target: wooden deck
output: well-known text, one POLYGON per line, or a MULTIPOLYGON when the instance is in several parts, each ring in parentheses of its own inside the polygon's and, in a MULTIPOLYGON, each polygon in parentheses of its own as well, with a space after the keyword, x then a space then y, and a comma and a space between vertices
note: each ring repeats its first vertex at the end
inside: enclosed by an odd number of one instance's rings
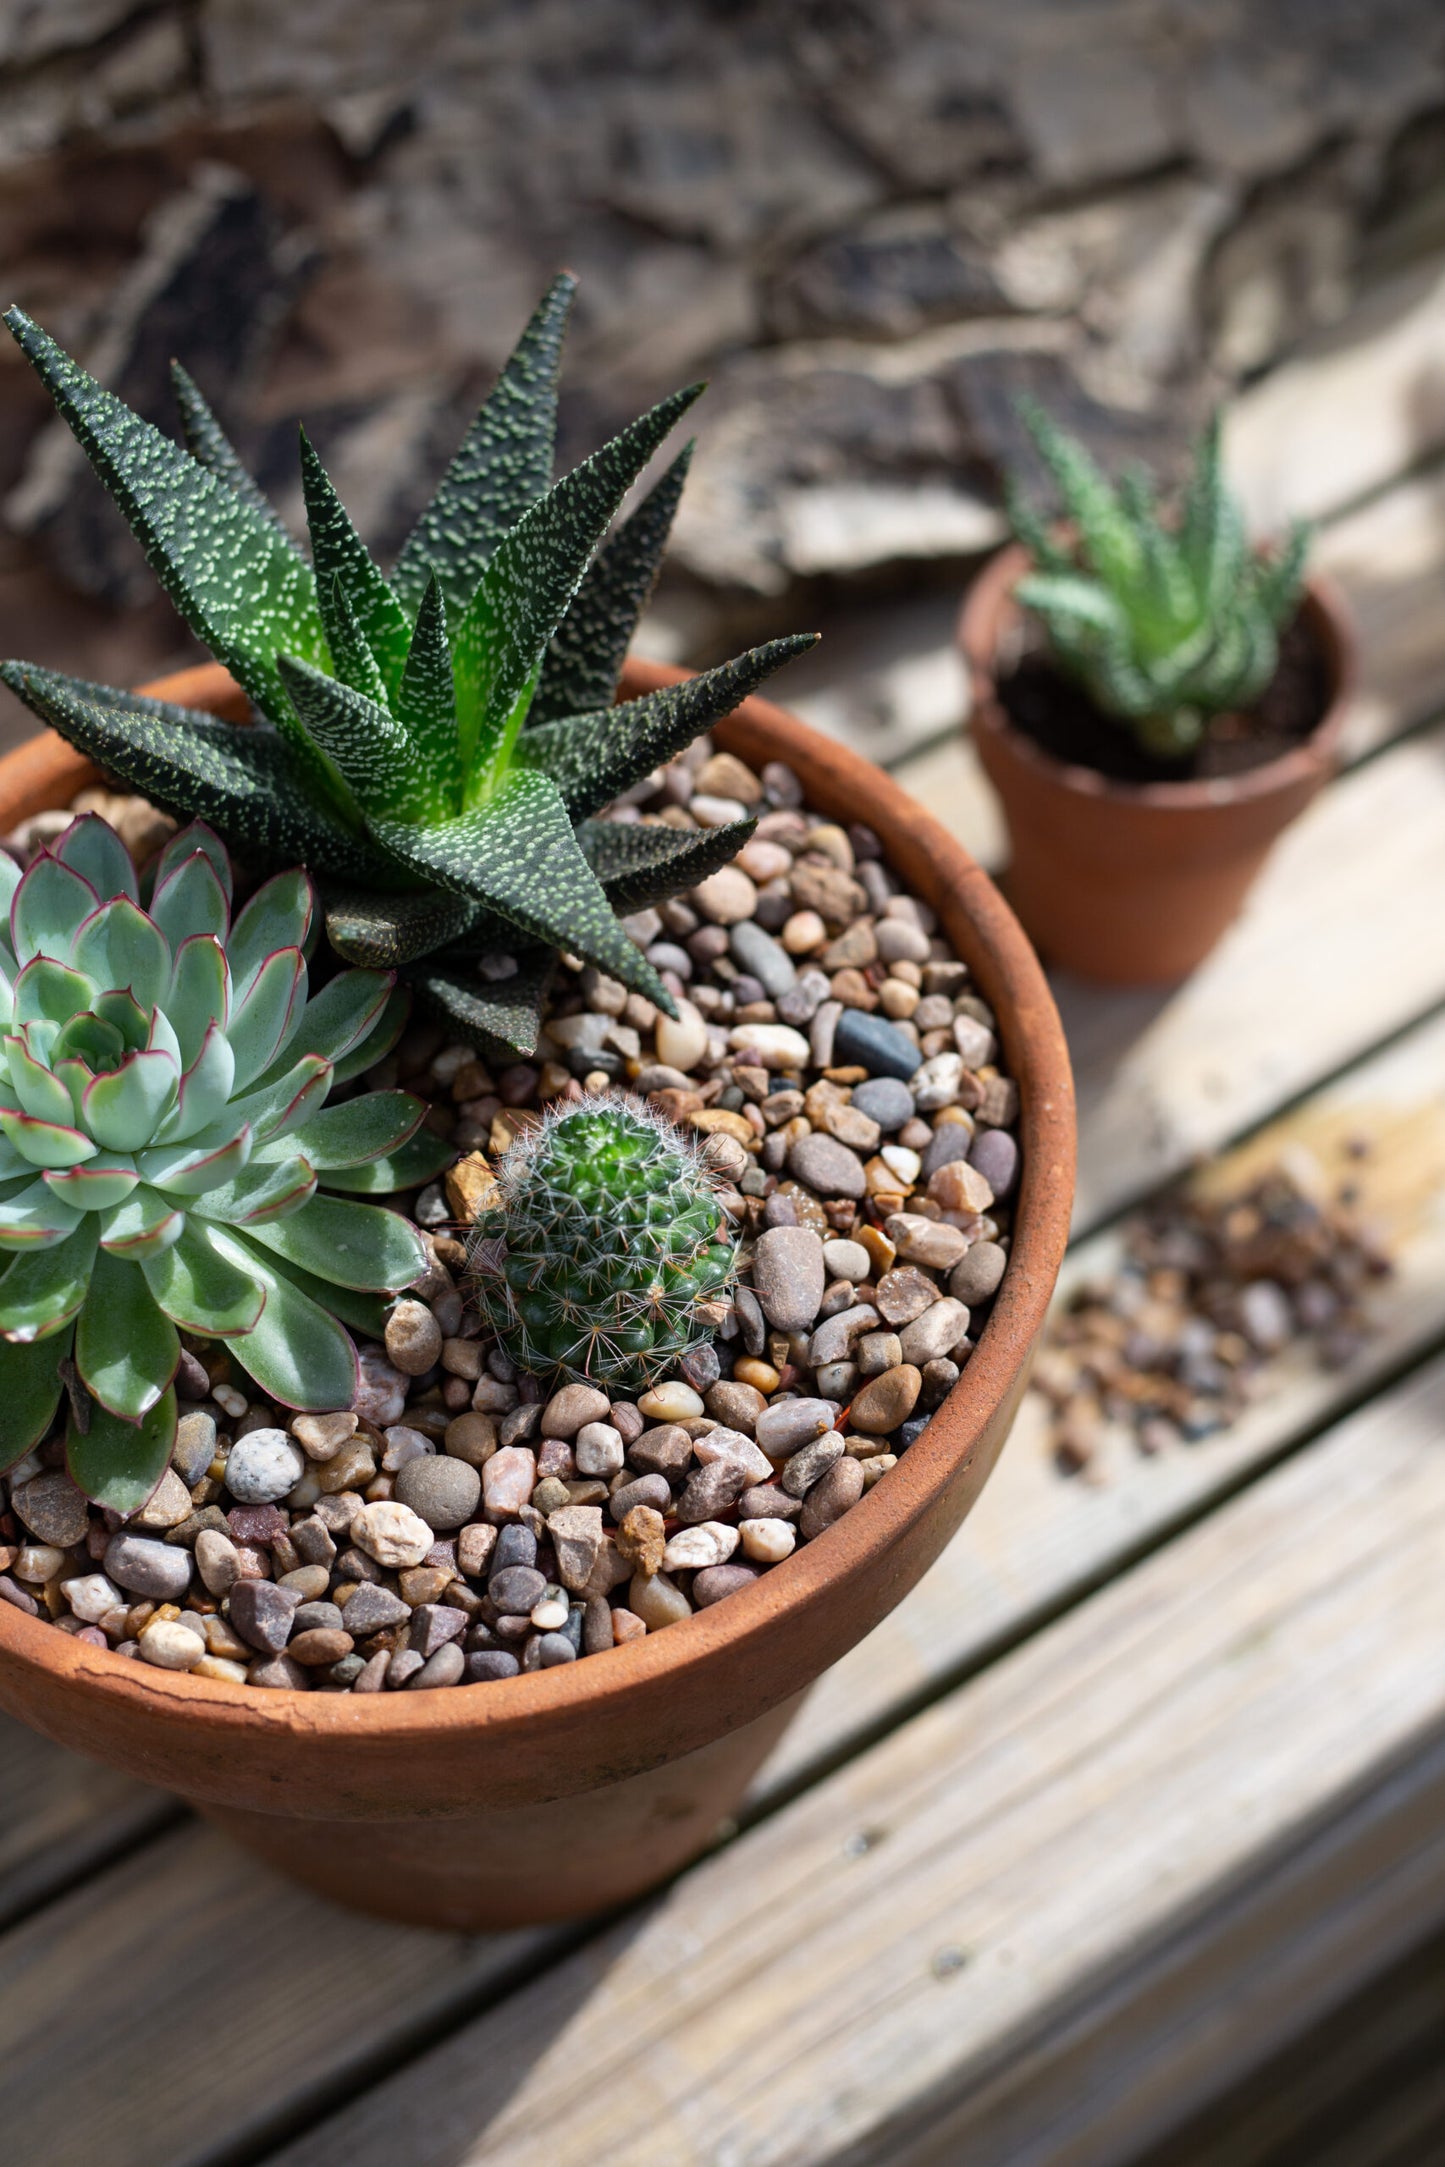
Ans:
MULTIPOLYGON (((0 1745, 0 2158, 90 2167, 946 2167, 1392 2167, 1441 2157, 1445 1862, 1445 722, 1445 415, 1415 392, 1445 319, 1439 282, 1417 284, 1293 365, 1288 397, 1268 383, 1232 418, 1234 451, 1258 502, 1326 515, 1319 556, 1358 610, 1366 653, 1346 772, 1282 845, 1238 926, 1193 982, 1167 998, 1058 988, 1080 1073, 1082 1183, 1071 1277, 1108 1261, 1121 1211, 1207 1153, 1239 1180, 1291 1140, 1325 1152, 1359 1128, 1376 1140, 1357 1177, 1399 1260, 1375 1302, 1380 1330, 1343 1373, 1280 1359, 1267 1392, 1231 1430, 1162 1459, 1120 1457, 1097 1483, 1061 1480, 1030 1404, 972 1521, 909 1601, 818 1687, 759 1786, 744 1825, 666 1893, 617 1921, 482 1940, 402 1931, 337 1912, 258 1871, 171 1804, 3 1725, 0 1745)), ((958 737, 927 743, 878 710, 897 771, 987 859, 998 853, 996 824, 958 737)), ((845 687, 816 680, 806 702, 853 733, 845 687)), ((920 642, 946 621, 921 609, 920 642)))

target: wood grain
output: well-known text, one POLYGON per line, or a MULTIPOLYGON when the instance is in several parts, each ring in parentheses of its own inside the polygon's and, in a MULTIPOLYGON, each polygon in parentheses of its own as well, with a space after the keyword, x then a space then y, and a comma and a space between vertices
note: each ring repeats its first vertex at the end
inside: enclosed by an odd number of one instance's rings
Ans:
POLYGON ((1113 2167, 1222 2077, 1248 2065, 1444 1910, 1445 1582, 1438 1565, 1445 1533, 1445 1364, 1436 1364, 1331 1434, 1170 1547, 690 1875, 648 1911, 589 1946, 277 2157, 272 2167, 601 2167, 921 2163, 966 2160, 975 2167, 1113 2167))
POLYGON ((175 1802, 116 1773, 78 1759, 7 1718, 0 1718, 0 1926, 106 1861, 118 1851, 165 1826, 177 1813, 175 1802))

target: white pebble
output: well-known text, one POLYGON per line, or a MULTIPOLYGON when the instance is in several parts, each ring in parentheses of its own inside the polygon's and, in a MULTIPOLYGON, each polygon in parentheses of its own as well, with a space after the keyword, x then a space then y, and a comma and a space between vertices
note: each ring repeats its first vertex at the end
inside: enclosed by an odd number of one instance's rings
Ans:
POLYGON ((880 1155, 886 1165, 909 1188, 917 1182, 921 1169, 921 1155, 907 1147, 895 1144, 887 1144, 882 1147, 880 1155))
POLYGON ((763 1517, 742 1522, 739 1530, 744 1554, 753 1561, 771 1564, 780 1562, 791 1554, 796 1545, 796 1531, 791 1523, 783 1519, 763 1517))
POLYGON ((192 1671, 207 1656, 206 1644, 200 1634, 176 1620, 152 1619, 139 1635, 139 1651, 142 1659, 158 1668, 174 1671, 192 1671))
POLYGON ((74 1614, 87 1624, 96 1625, 112 1610, 126 1607, 127 1599, 104 1573, 93 1573, 63 1583, 62 1591, 74 1614))
POLYGON ((772 1463, 753 1440, 741 1432, 724 1425, 694 1440, 694 1456, 703 1465, 723 1460, 742 1466, 754 1482, 766 1482, 772 1478, 772 1463))
POLYGON ((599 1421, 586 1423, 577 1433, 574 1448, 578 1473, 582 1476, 607 1478, 618 1472, 624 1464, 625 1450, 622 1436, 612 1425, 599 1421))
POLYGON ((738 1528, 716 1521, 707 1521, 678 1531, 668 1542, 663 1557, 663 1568, 669 1571, 703 1568, 726 1562, 737 1547, 739 1536, 738 1528))
POLYGON ((540 1631, 556 1631, 566 1626, 569 1614, 569 1604, 560 1598, 548 1596, 535 1606, 530 1615, 530 1623, 540 1631))
POLYGON ((248 1681, 248 1673, 244 1663, 206 1653, 191 1669, 191 1675, 219 1682, 244 1686, 248 1681))
POLYGON ((655 1046, 659 1062, 688 1074, 701 1060, 707 1051, 708 1035, 707 1026, 695 1006, 685 998, 677 998, 678 1016, 675 1020, 659 1011, 655 1027, 655 1046))
POLYGON ((688 809, 699 825, 706 829, 719 828, 746 817, 747 809, 740 800, 708 794, 699 793, 691 799, 688 809))
POLYGON ((231 1386, 222 1384, 213 1387, 212 1396, 225 1413, 238 1421, 247 1411, 248 1403, 244 1395, 231 1386))
POLYGON ((226 1462, 225 1486, 240 1505, 261 1505, 279 1502, 299 1483, 306 1472, 306 1459, 299 1446, 280 1429, 268 1427, 251 1431, 236 1442, 226 1462))
POLYGON ((13 1567, 15 1578, 32 1585, 43 1584, 55 1578, 66 1564, 65 1552, 49 1544, 28 1543, 20 1548, 13 1567))
POLYGON ((790 1026, 775 1024, 753 1024, 734 1027, 728 1034, 728 1044, 732 1049, 755 1054, 761 1066, 768 1069, 802 1069, 807 1065, 810 1055, 809 1040, 790 1026))
POLYGON ((386 1569, 399 1569, 419 1565, 433 1546, 435 1539, 432 1529, 410 1508, 393 1499, 367 1504, 352 1520, 348 1532, 350 1540, 386 1569))
POLYGON ((964 1065, 961 1053, 943 1052, 923 1063, 910 1080, 909 1086, 919 1111, 934 1111, 953 1104, 958 1097, 964 1065))
POLYGON ((705 1404, 697 1392, 680 1380, 671 1380, 655 1386, 641 1396, 637 1402, 640 1412, 650 1420, 665 1423, 703 1416, 705 1404))

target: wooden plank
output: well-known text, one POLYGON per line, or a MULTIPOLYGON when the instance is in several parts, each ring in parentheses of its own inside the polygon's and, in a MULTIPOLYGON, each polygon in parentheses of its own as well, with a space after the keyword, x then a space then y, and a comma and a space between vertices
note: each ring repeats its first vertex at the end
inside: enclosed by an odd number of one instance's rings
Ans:
POLYGON ((0 1940, 0 2118, 7 2160, 52 2155, 55 2101, 64 2100, 65 2157, 103 2167, 191 2167, 268 2143, 294 2116, 320 2111, 346 2093, 378 2053, 403 2054, 456 1997, 511 1976, 537 1938, 520 1934, 485 1939, 407 1930, 337 1910, 264 1870, 198 1822, 191 1822, 37 1914, 0 1940))
POLYGON ((175 1802, 112 1771, 79 1759, 7 1718, 0 1718, 0 1927, 121 1851, 165 1826, 178 1812, 175 1802))
POLYGON ((1257 529, 1269 533, 1291 517, 1320 518, 1375 492, 1445 446, 1445 378, 1439 366, 1445 331, 1445 264, 1438 257, 1396 274, 1367 290, 1342 322, 1303 341, 1297 353, 1235 399, 1225 418, 1226 465, 1257 529))
MULTIPOLYGON (((759 1798, 797 1784, 951 1679, 970 1671, 1155 1544, 1434 1345, 1445 1332, 1445 1016, 1436 1018, 1233 1150, 1210 1171, 1216 1194, 1244 1189, 1286 1150, 1307 1150, 1326 1168, 1338 1166, 1344 1141, 1361 1133, 1373 1139, 1371 1155, 1348 1166, 1365 1216, 1390 1245, 1397 1271, 1371 1298, 1376 1334, 1343 1371, 1324 1371, 1295 1347, 1270 1364, 1255 1402, 1226 1431, 1174 1453, 1147 1459, 1120 1445, 1101 1454, 1098 1481, 1063 1480, 1054 1465, 1043 1401, 1028 1395, 1001 1461, 963 1530, 907 1600, 819 1682, 759 1779, 759 1798)), ((1061 1275, 1060 1302, 1075 1284, 1107 1275, 1119 1258, 1121 1241, 1111 1232, 1076 1246, 1061 1275)))
POLYGON ((624 1922, 278 2155, 272 2167, 535 2167, 693 2167, 946 2162, 988 2167, 1113 2167, 1209 2090, 1242 2071, 1445 1910, 1445 1674, 1442 1670, 1445 1364, 1436 1364, 1267 1478, 1186 1537, 690 1874, 641 1916, 624 1922))

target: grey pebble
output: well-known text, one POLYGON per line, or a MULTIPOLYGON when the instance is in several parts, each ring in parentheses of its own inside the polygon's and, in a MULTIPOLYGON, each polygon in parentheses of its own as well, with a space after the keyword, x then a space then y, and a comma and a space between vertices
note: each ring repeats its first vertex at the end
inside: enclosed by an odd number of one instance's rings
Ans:
POLYGON ((449 1531, 465 1525, 473 1517, 481 1497, 482 1480, 480 1471, 470 1463, 450 1455, 423 1455, 408 1461, 394 1477, 393 1497, 418 1515, 434 1531, 449 1531))
POLYGON ((787 1458, 814 1439, 831 1430, 838 1409, 832 1401, 814 1398, 780 1398, 764 1409, 757 1417, 755 1428, 756 1442, 771 1460, 777 1461, 787 1458))
POLYGON ((775 1000, 793 988, 797 979, 797 971, 792 959, 778 942, 754 921, 745 920, 731 927, 730 944, 733 956, 741 968, 758 980, 766 996, 775 1000))
POLYGON ((344 1608, 343 1627, 355 1637, 361 1638, 405 1622, 410 1615, 408 1607, 396 1593, 380 1585, 365 1583, 358 1585, 344 1608))
POLYGON ((300 1606, 301 1599, 298 1590, 282 1588, 268 1581, 247 1579, 236 1582, 229 1599, 228 1612, 230 1622, 237 1634, 251 1646, 264 1653, 280 1654, 290 1636, 295 1612, 300 1606))
POLYGON ((745 1463, 724 1458, 702 1466, 691 1476, 673 1508, 677 1518, 683 1525, 696 1525, 719 1517, 736 1503, 742 1492, 750 1486, 752 1477, 745 1463))
POLYGON ((849 1359, 857 1340, 880 1322, 879 1310, 869 1303, 855 1305, 828 1318, 814 1330, 807 1350, 809 1363, 815 1369, 849 1359))
POLYGON ((489 1682, 518 1675, 520 1668, 518 1657, 502 1649, 484 1649, 468 1654, 465 1659, 465 1675, 467 1682, 489 1682))
POLYGON ((795 1225, 768 1227, 758 1238, 751 1275, 754 1290, 768 1324, 780 1332, 806 1331, 812 1327, 822 1302, 826 1280, 823 1243, 817 1233, 809 1227, 795 1225))
POLYGON ((815 968, 808 968, 798 975, 794 985, 777 998, 778 1019, 795 1028, 805 1027, 811 1024, 829 995, 829 981, 823 973, 815 968))
POLYGON ((1019 1166, 1019 1148, 1013 1136, 1004 1129, 986 1128, 978 1133, 968 1154, 970 1164, 978 1170, 988 1182, 997 1199, 1009 1194, 1017 1179, 1019 1166))
POLYGON ((1001 1283, 1007 1264, 1007 1253, 997 1243, 981 1242, 971 1246, 953 1269, 949 1282, 950 1294, 970 1307, 990 1299, 1001 1283))
POLYGON ((826 1134, 814 1132, 796 1140, 788 1150, 787 1165, 792 1177, 825 1199, 840 1198, 860 1202, 866 1193, 866 1182, 862 1162, 852 1150, 826 1134))
POLYGON ((883 1133, 893 1133, 915 1116, 916 1108, 913 1095, 905 1082, 890 1074, 873 1077, 853 1089, 851 1105, 877 1123, 883 1133))
POLYGON ((646 1505, 665 1514, 671 1507, 671 1491, 667 1480, 659 1474, 646 1474, 612 1493, 607 1507, 609 1515, 618 1525, 635 1505, 646 1505))
POLYGON ((918 1048, 909 1037, 884 1018, 857 1009, 845 1008, 839 1017, 833 1040, 831 1066, 862 1065, 874 1076, 890 1076, 907 1082, 920 1066, 922 1057, 918 1048))
POLYGON ((299 1484, 306 1471, 306 1459, 300 1447, 279 1428, 263 1427, 248 1433, 234 1444, 226 1463, 225 1487, 240 1505, 260 1505, 277 1503, 299 1484))
POLYGON ((121 1531, 111 1537, 105 1552, 104 1569, 112 1581, 132 1594, 158 1602, 176 1601, 187 1592, 191 1576, 191 1556, 185 1549, 121 1531))
POLYGON ((547 1588, 545 1576, 533 1567, 514 1565, 492 1572, 488 1582, 488 1593, 499 1612, 515 1615, 528 1614, 544 1599, 547 1588))
POLYGON ((205 1476, 216 1455, 217 1439, 217 1425, 214 1416, 202 1409, 193 1409, 180 1416, 171 1455, 171 1465, 190 1490, 205 1476))
POLYGON ((819 1437, 791 1457, 783 1468, 779 1478, 783 1489, 790 1495, 801 1499, 805 1497, 813 1485, 845 1451, 845 1441, 841 1432, 829 1431, 825 1436, 819 1437))
POLYGON ((703 1568, 694 1577, 691 1593, 695 1608, 704 1609, 742 1590, 760 1577, 759 1568, 746 1564, 727 1563, 703 1568))
POLYGON ((830 1279, 855 1284, 867 1278, 872 1265, 867 1250, 859 1243, 850 1239, 837 1239, 824 1242, 823 1249, 825 1269, 830 1279))
POLYGON ((539 1667, 548 1668, 570 1663, 576 1660, 578 1652, 567 1632, 554 1631, 543 1634, 537 1645, 537 1659, 539 1667))
POLYGON ((920 1181, 925 1184, 944 1165, 969 1158, 974 1138, 968 1124, 952 1121, 939 1125, 921 1155, 920 1181))

